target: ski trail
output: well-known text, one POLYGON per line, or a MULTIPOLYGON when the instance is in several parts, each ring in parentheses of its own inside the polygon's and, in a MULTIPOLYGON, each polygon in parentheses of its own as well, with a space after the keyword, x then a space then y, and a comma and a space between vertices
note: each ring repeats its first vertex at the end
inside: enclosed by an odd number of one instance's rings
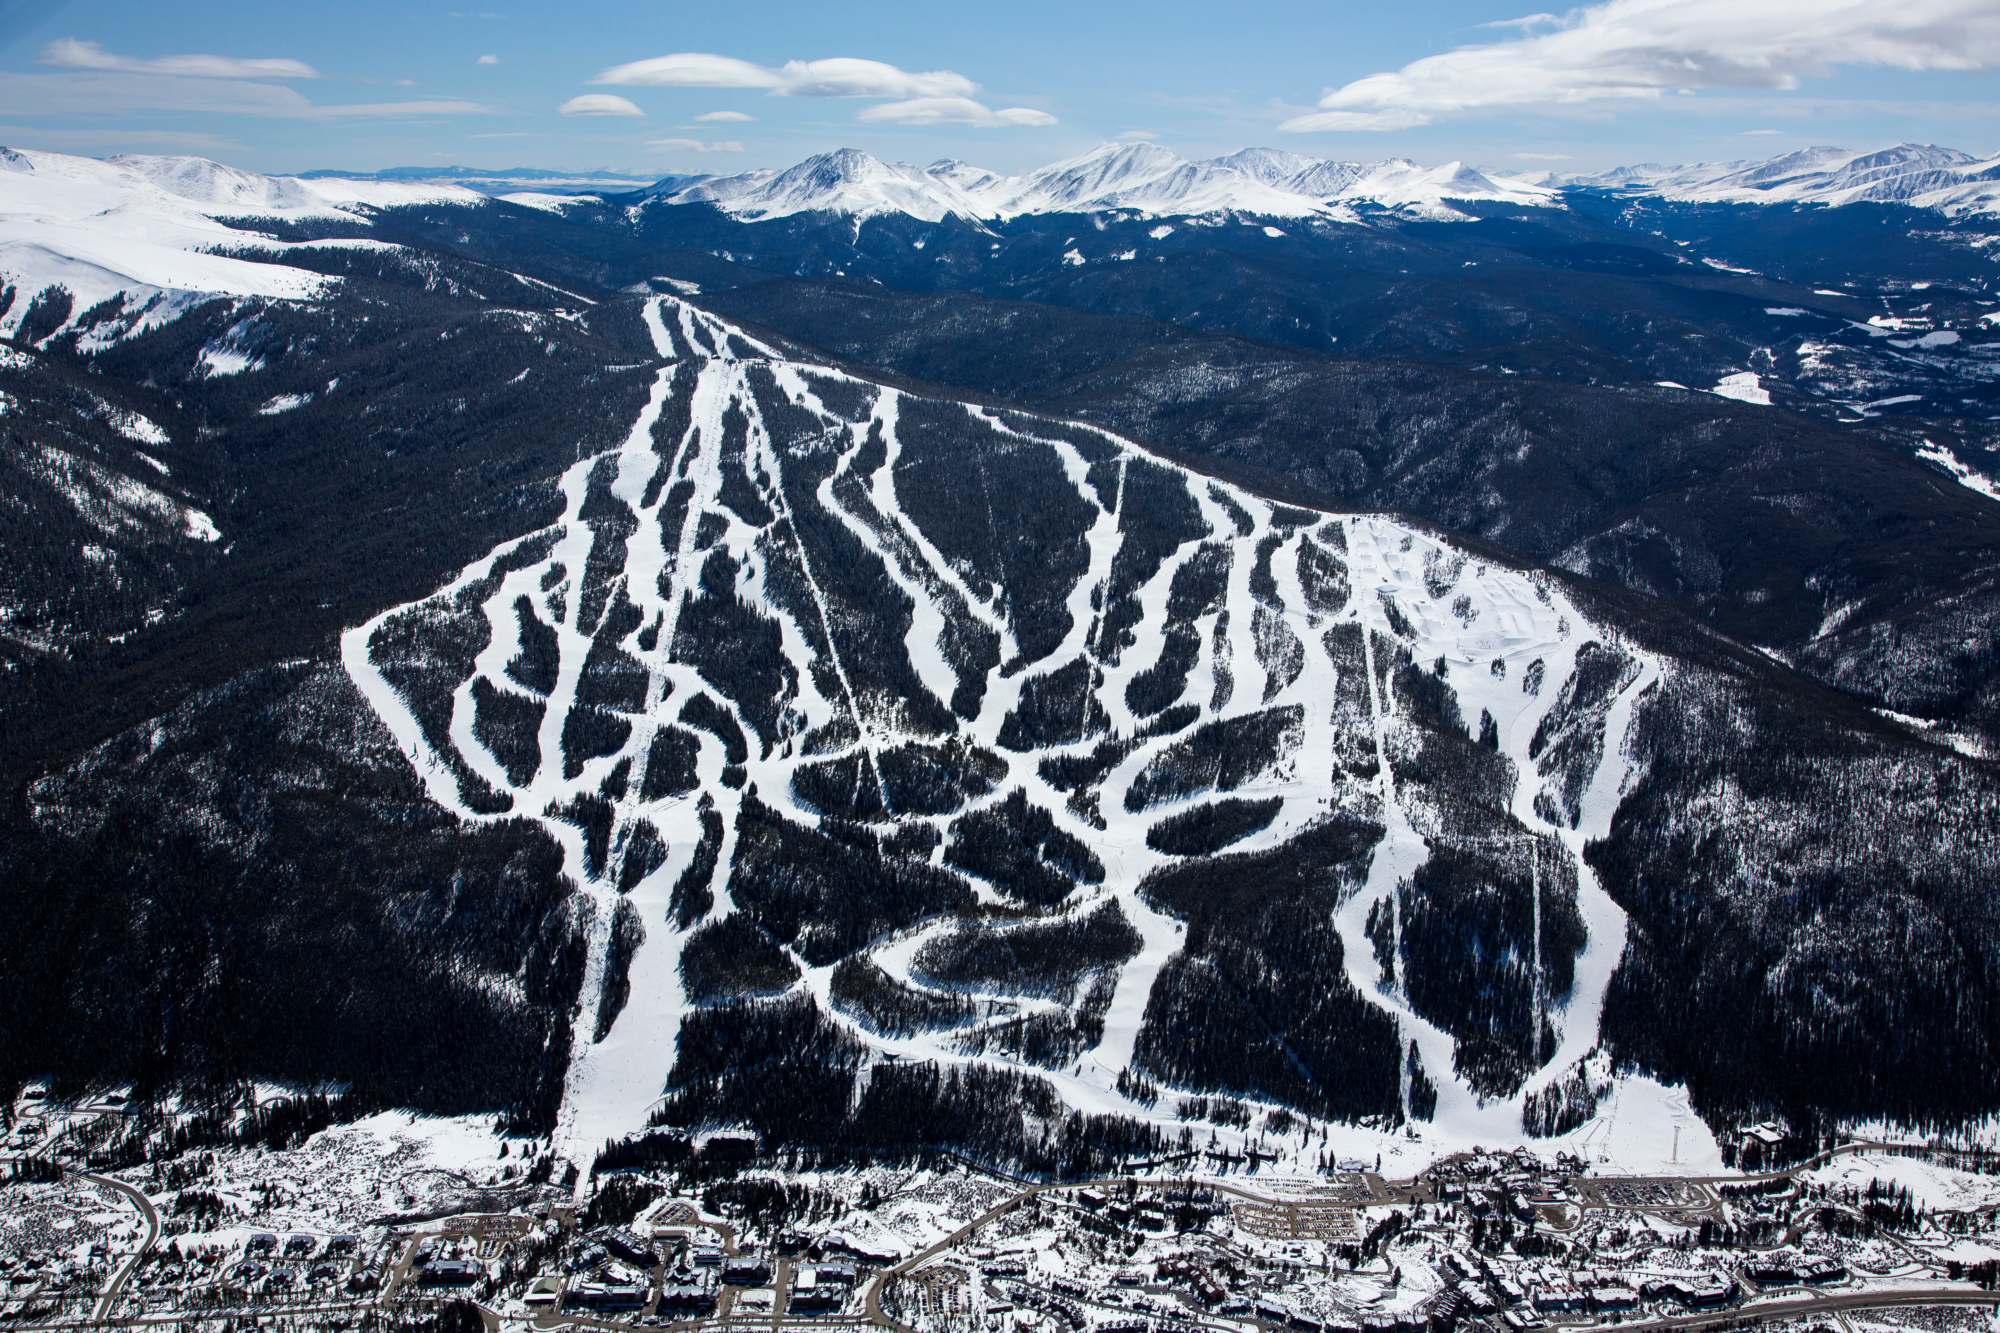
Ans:
MULTIPOLYGON (((976 994, 986 1012, 959 1029, 883 1038, 831 1004, 831 967, 804 967, 797 987, 877 1055, 988 1066, 1046 1078, 1070 1107, 1179 1127, 1170 1110, 1120 1095, 1160 972, 1184 945, 1185 927, 1147 904, 1139 886, 1174 858, 1146 845, 1154 823, 1217 799, 1210 789, 1129 811, 1125 801, 1146 768, 1201 725, 1302 706, 1296 741, 1227 794, 1282 800, 1271 824, 1228 848, 1231 853, 1276 848, 1334 809, 1379 815, 1385 828, 1362 886, 1334 912, 1348 982, 1396 1021, 1403 1051, 1413 1042, 1438 1093, 1437 1126, 1489 1144, 1520 1140, 1520 1100, 1591 1049, 1627 923, 1581 859, 1585 842, 1604 835, 1634 771, 1624 738, 1661 667, 1650 657, 1603 711, 1601 759, 1585 787, 1576 828, 1551 828, 1534 813, 1534 797, 1550 786, 1526 752, 1595 630, 1571 605, 1519 573, 1489 569, 1384 517, 1339 518, 1350 597, 1333 609, 1307 595, 1303 530, 1265 501, 1157 461, 1102 431, 1112 455, 981 408, 959 408, 972 423, 1047 453, 1050 476, 1084 501, 1082 573, 1059 594, 1070 626, 1046 658, 1022 664, 1006 588, 982 595, 905 510, 897 487, 908 393, 878 385, 860 423, 829 410, 814 386, 863 383, 833 369, 790 363, 721 321, 671 298, 654 297, 640 311, 660 361, 646 404, 618 449, 578 461, 560 475, 563 515, 549 527, 497 547, 428 599, 385 612, 341 636, 342 663, 438 805, 471 822, 527 815, 554 838, 576 895, 587 958, 554 1144, 583 1168, 605 1141, 640 1130, 662 1097, 688 1001, 679 967, 690 934, 735 912, 729 879, 746 792, 808 828, 823 822, 792 791, 801 764, 918 741, 861 703, 873 664, 843 658, 842 600, 830 599, 792 505, 816 505, 867 551, 913 608, 899 647, 919 685, 948 707, 961 683, 947 636, 960 625, 999 635, 1001 650, 975 717, 957 722, 956 737, 999 757, 1005 770, 990 792, 923 819, 944 835, 965 814, 995 807, 1017 788, 1103 863, 1102 884, 1080 884, 1054 911, 1073 920, 1114 901, 1142 943, 1117 970, 1100 1039, 1059 1070, 1027 1065, 996 1047, 969 1053, 967 1033, 1071 1007, 1003 986, 976 994), (1442 660, 1468 723, 1488 715, 1518 776, 1508 809, 1570 863, 1588 936, 1568 995, 1547 997, 1557 1046, 1514 1098, 1480 1099, 1456 1070, 1453 1037, 1411 1010, 1402 967, 1383 985, 1364 923, 1429 856, 1422 801, 1399 790, 1393 759, 1409 733, 1386 683, 1385 645, 1412 645, 1420 663, 1442 660), (1103 736, 1021 752, 1004 751, 997 736, 1028 684, 1081 659, 1122 755, 1095 785, 1101 827, 1040 771, 1045 759, 1091 754, 1103 736), (718 556, 731 562, 729 594, 774 625, 786 687, 760 726, 683 651, 683 611, 702 597, 702 570, 718 556), (1128 465, 1142 458, 1182 478, 1209 531, 1171 551, 1134 595, 1142 614, 1115 663, 1097 649, 1113 564, 1123 544, 1128 465), (1198 715, 1171 733, 1147 736, 1124 695, 1133 679, 1162 662, 1173 582, 1208 542, 1228 548, 1222 605, 1190 621, 1201 641, 1179 699, 1198 715), (484 637, 465 678, 451 683, 448 725, 433 735, 377 656, 381 631, 416 613, 441 621, 470 617, 484 637), (631 730, 618 750, 565 766, 563 743, 591 652, 614 646, 644 671, 644 703, 619 705, 631 730), (517 785, 476 724, 475 685, 527 707, 546 702, 533 734, 534 772, 517 785), (706 800, 724 826, 708 907, 683 928, 669 914, 675 885, 695 859, 706 800), (640 779, 669 729, 693 736, 694 793, 645 797, 640 779), (596 1030, 621 903, 645 929, 625 975, 630 998, 601 1039, 596 1030), (1368 721, 1334 711, 1343 670, 1323 636, 1330 624, 1360 628, 1368 721), (594 544, 621 540, 586 503, 606 493, 632 525, 598 611, 583 615, 594 544), (547 696, 507 674, 526 649, 521 599, 557 647, 547 696), (706 693, 744 732, 750 754, 733 769, 720 737, 675 720, 694 696, 706 693), (1378 771, 1368 784, 1337 767, 1344 715, 1369 728, 1378 771), (759 403, 772 388, 806 414, 808 439, 776 439, 759 403), (1275 625, 1302 645, 1301 666, 1282 684, 1256 644, 1275 625), (459 782, 462 771, 514 800, 506 815, 480 814, 459 782), (609 811, 608 851, 593 864, 579 800, 609 811), (746 483, 772 515, 752 523, 721 497, 746 483), (796 740, 838 721, 855 730, 808 756, 796 740), (602 624, 622 594, 641 619, 611 639, 602 624), (1093 458, 1115 461, 1116 479, 1103 500, 1088 480, 1093 458), (669 403, 689 413, 678 439, 653 438, 669 403), (746 418, 742 455, 725 457, 725 422, 746 418), (1269 586, 1253 595, 1258 546, 1270 541, 1269 586), (809 456, 832 469, 808 490, 795 484, 809 456), (628 876, 623 866, 651 838, 660 849, 628 876), (1532 660, 1547 673, 1538 693, 1520 687, 1532 660), (884 452, 863 463, 872 428, 884 452)), ((934 918, 897 930, 865 951, 896 982, 930 991, 910 966, 923 941, 956 922, 934 918)), ((993 884, 968 876, 981 902, 1011 904, 993 884)))
MULTIPOLYGON (((1369 909, 1384 903, 1394 912, 1399 888, 1429 856, 1429 847, 1411 825, 1398 796, 1387 740, 1386 713, 1375 641, 1377 634, 1392 634, 1377 594, 1400 586, 1385 564, 1374 525, 1357 522, 1349 527, 1350 612, 1362 627, 1365 666, 1385 832, 1372 857, 1365 886, 1335 913, 1334 923, 1342 939, 1344 970, 1357 992, 1388 1012, 1398 1023, 1399 1053, 1415 1042, 1426 1073, 1438 1090, 1437 1118, 1462 1126, 1496 1120, 1455 1070, 1455 1041, 1449 1034, 1415 1013, 1406 1000, 1398 928, 1394 982, 1379 977, 1373 946, 1364 929, 1369 909)), ((1398 1056, 1401 1105, 1406 1118, 1410 1112, 1408 1063, 1398 1056)))

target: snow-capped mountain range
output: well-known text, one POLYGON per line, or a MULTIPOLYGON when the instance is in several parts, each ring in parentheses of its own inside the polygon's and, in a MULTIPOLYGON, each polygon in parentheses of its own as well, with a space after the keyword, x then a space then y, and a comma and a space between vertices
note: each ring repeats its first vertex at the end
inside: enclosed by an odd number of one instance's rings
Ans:
POLYGON ((1645 164, 1586 174, 1539 177, 1537 183, 1552 186, 1609 188, 1676 200, 1748 203, 1804 202, 1834 205, 1868 202, 1901 204, 1934 209, 1950 214, 2000 212, 2000 154, 1982 157, 1934 145, 1901 144, 1893 148, 1864 152, 1817 146, 1765 160, 1672 166, 1645 164))
POLYGON ((1356 204, 1377 205, 1440 220, 1465 218, 1446 201, 1491 201, 1529 207, 1560 206, 1559 194, 1549 187, 1490 175, 1456 162, 1429 169, 1404 159, 1364 163, 1327 161, 1269 148, 1251 148, 1223 157, 1190 161, 1161 146, 1145 143, 1108 143, 1074 158, 1012 178, 948 159, 924 168, 882 161, 854 148, 818 155, 787 169, 677 182, 657 196, 672 204, 712 203, 745 221, 831 211, 861 217, 897 212, 934 222, 949 216, 983 220, 1038 214, 1126 211, 1163 217, 1233 212, 1283 218, 1326 217, 1353 221, 1356 204))
MULTIPOLYGON (((1651 164, 1588 174, 1518 176, 1452 163, 1432 168, 1401 159, 1362 163, 1325 160, 1263 147, 1195 161, 1149 143, 1108 143, 1074 158, 1014 177, 947 160, 922 168, 847 148, 817 155, 786 169, 663 181, 637 196, 640 210, 708 205, 743 224, 820 214, 859 221, 889 216, 996 226, 1031 215, 1120 214, 1130 218, 1231 217, 1353 226, 1375 220, 1468 221, 1468 205, 1561 212, 1569 190, 1588 189, 1676 201, 1758 204, 1898 203, 1947 213, 2000 215, 2000 158, 1911 144, 1865 153, 1818 147, 1763 161, 1665 167, 1651 164)), ((36 321, 45 331, 89 324, 86 341, 97 346, 172 319, 192 301, 218 296, 310 299, 340 282, 310 251, 383 245, 364 234, 383 214, 420 206, 490 209, 497 197, 448 182, 262 176, 193 156, 121 155, 103 160, 28 150, 0 149, 0 276, 16 295, 0 312, 0 335, 14 336, 41 295, 60 289, 70 301, 66 316, 36 321), (290 225, 309 220, 340 236, 300 241, 259 225, 261 218, 290 225)), ((562 196, 528 192, 497 196, 499 202, 573 217, 634 196, 562 196)))

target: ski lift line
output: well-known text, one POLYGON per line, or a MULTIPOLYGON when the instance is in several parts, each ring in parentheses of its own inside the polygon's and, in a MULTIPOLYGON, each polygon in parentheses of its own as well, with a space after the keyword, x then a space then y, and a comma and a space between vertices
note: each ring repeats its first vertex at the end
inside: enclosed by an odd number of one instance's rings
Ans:
POLYGON ((1462 845, 1515 846, 1525 839, 1531 848, 1532 916, 1532 1004, 1535 1023, 1533 1037, 1538 1069, 1547 1066, 1541 1055, 1548 1005, 1546 979, 1543 968, 1542 935, 1543 902, 1539 870, 1541 839, 1539 834, 1530 831, 1514 834, 1492 835, 1446 840, 1462 845))

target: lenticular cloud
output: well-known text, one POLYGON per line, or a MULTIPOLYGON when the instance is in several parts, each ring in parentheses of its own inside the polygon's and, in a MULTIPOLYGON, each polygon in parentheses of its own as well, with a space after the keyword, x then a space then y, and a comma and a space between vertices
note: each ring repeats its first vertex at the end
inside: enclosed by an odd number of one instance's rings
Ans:
POLYGON ((808 61, 790 61, 781 67, 767 67, 735 58, 703 53, 676 53, 616 66, 602 72, 592 82, 601 84, 688 87, 765 88, 774 96, 815 97, 933 98, 968 97, 977 90, 977 84, 952 71, 912 73, 883 62, 854 58, 836 58, 808 61))
POLYGON ((1033 108, 1017 107, 994 110, 971 98, 919 98, 887 103, 867 108, 856 119, 865 123, 892 123, 912 125, 929 125, 949 123, 967 124, 977 127, 996 127, 1013 125, 1046 126, 1058 123, 1055 116, 1033 108))

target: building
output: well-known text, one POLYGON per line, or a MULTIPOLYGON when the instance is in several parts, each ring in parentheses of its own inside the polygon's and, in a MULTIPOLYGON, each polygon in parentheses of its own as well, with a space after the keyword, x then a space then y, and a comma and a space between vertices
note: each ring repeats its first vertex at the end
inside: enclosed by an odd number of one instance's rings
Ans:
POLYGON ((740 1286, 759 1286, 769 1282, 771 1271, 768 1263, 761 1258, 753 1256, 741 1256, 722 1260, 722 1280, 725 1284, 740 1286))
POLYGON ((1647 1299, 1672 1299, 1692 1308, 1710 1307, 1726 1303, 1734 1293, 1734 1284, 1728 1279, 1715 1274, 1693 1273, 1648 1281, 1640 1288, 1647 1299))
POLYGON ((623 1228, 603 1227, 592 1233, 592 1237, 610 1253, 628 1262, 643 1268, 657 1267, 660 1262, 659 1256, 649 1244, 632 1232, 623 1228))
POLYGON ((648 1288, 642 1284, 583 1282, 572 1287, 568 1296, 568 1303, 598 1310, 639 1308, 645 1304, 648 1296, 648 1288))
POLYGON ((835 1286, 814 1286, 794 1288, 790 1298, 789 1313, 814 1314, 837 1311, 844 1301, 845 1289, 835 1286))
POLYGON ((482 1268, 477 1262, 469 1259, 447 1258, 434 1260, 422 1269, 422 1279, 425 1283, 448 1285, 468 1285, 477 1281, 483 1276, 482 1268))
POLYGON ((703 1286, 690 1283, 670 1283, 662 1287, 657 1308, 662 1311, 688 1312, 700 1314, 712 1313, 715 1305, 715 1296, 703 1286))

